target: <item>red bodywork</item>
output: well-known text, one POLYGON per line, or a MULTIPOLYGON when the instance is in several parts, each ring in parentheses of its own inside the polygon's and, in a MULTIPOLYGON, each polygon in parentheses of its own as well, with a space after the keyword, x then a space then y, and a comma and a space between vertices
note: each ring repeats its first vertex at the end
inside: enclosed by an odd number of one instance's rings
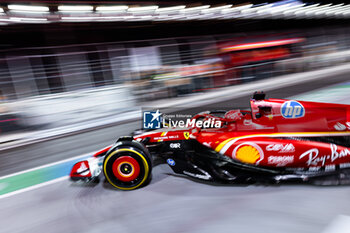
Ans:
MULTIPOLYGON (((337 138, 350 136, 350 106, 346 105, 277 99, 257 100, 251 99, 251 111, 228 111, 223 118, 206 113, 197 114, 193 119, 215 120, 220 122, 221 128, 205 128, 194 127, 178 129, 172 128, 165 128, 135 136, 134 139, 140 141, 147 139, 147 144, 154 144, 169 141, 196 140, 200 143, 225 156, 244 163, 267 167, 279 167, 306 168, 317 171, 323 167, 327 170, 334 170, 337 165, 341 168, 350 167, 350 147, 345 147, 331 141, 314 140, 318 138, 337 138)), ((111 147, 108 147, 94 154, 94 158, 102 158, 111 147)), ((78 174, 73 168, 72 174, 78 174)))
MULTIPOLYGON (((233 121, 226 113, 224 118, 215 117, 216 120, 220 120, 224 125, 220 128, 215 128, 205 129, 193 128, 185 130, 173 130, 149 133, 134 137, 137 139, 142 139, 149 137, 151 142, 155 142, 195 139, 202 144, 226 156, 242 162, 264 166, 313 167, 331 166, 341 164, 348 165, 350 162, 350 148, 328 143, 302 140, 295 140, 295 138, 329 137, 342 136, 350 136, 350 106, 346 105, 297 101, 293 101, 278 99, 259 100, 251 100, 251 111, 242 111, 242 117, 233 121)), ((196 118, 203 117, 209 118, 214 116, 207 114, 201 114, 194 117, 196 118)))

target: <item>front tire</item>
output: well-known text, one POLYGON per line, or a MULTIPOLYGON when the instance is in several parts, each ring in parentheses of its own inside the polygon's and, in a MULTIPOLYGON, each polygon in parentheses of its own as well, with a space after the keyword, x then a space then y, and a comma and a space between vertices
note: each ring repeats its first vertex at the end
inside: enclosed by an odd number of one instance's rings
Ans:
POLYGON ((145 185, 150 181, 151 177, 152 163, 151 156, 146 148, 140 143, 136 141, 122 141, 117 143, 116 147, 112 148, 105 157, 103 164, 103 168, 104 174, 108 182, 115 187, 122 190, 133 190, 145 185))

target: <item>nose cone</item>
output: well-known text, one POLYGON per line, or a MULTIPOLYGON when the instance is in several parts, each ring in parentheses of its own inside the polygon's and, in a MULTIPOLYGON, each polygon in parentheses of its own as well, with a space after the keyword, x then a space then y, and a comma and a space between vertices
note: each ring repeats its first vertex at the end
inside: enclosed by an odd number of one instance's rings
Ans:
POLYGON ((91 179, 92 175, 90 169, 89 164, 87 160, 83 160, 85 161, 81 161, 75 164, 72 169, 70 174, 70 178, 74 181, 81 180, 87 180, 91 179))

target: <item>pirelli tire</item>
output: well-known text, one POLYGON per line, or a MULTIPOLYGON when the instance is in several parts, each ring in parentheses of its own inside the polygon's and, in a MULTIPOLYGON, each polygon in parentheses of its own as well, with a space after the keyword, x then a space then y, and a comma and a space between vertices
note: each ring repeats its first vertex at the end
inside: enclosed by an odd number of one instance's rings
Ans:
POLYGON ((151 155, 146 147, 141 143, 133 140, 131 141, 118 141, 114 147, 112 147, 105 157, 103 164, 103 171, 106 179, 110 184, 116 188, 123 190, 133 190, 141 187, 146 185, 150 182, 151 178, 152 166, 152 159, 151 155))

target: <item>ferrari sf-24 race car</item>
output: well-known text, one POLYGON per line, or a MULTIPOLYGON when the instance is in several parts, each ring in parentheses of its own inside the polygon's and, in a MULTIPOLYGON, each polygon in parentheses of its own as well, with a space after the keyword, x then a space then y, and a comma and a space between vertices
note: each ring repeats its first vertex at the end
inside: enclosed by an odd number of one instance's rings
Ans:
POLYGON ((77 163, 73 166, 70 176, 72 180, 89 182, 97 179, 102 171, 107 181, 116 188, 124 190, 132 190, 148 184, 151 178, 152 166, 155 157, 159 158, 168 164, 175 173, 182 174, 202 180, 226 183, 279 183, 284 181, 303 182, 321 185, 327 185, 350 184, 350 105, 334 104, 278 99, 265 99, 264 92, 256 92, 250 101, 251 111, 241 110, 203 112, 196 115, 189 121, 192 126, 187 128, 171 128, 163 127, 159 129, 147 131, 139 131, 137 135, 120 137, 115 144, 100 151, 88 159, 77 163), (215 121, 215 124, 209 124, 205 125, 204 121, 215 121))

